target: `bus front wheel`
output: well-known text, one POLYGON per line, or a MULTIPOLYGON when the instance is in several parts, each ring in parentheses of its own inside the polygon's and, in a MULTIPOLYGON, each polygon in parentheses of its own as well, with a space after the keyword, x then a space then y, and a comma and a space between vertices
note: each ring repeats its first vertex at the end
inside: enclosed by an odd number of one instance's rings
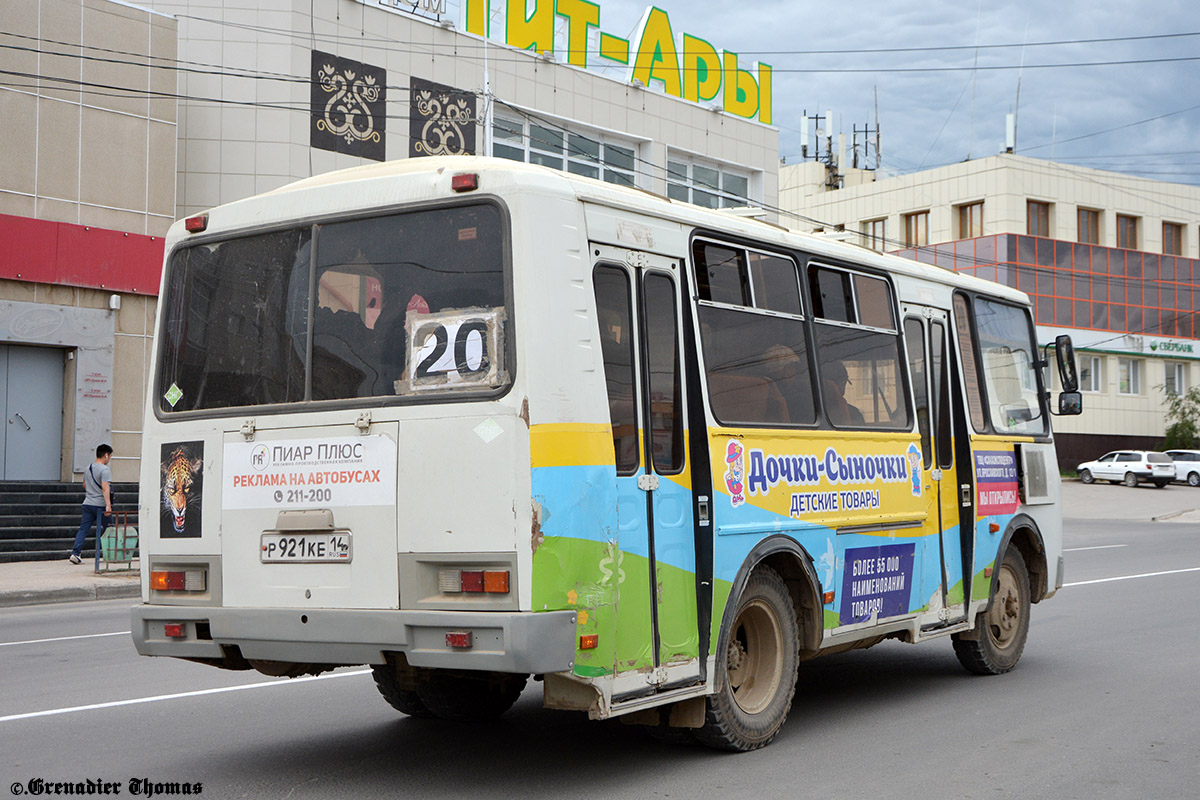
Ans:
POLYGON ((794 693, 799 659, 799 632, 794 603, 785 583, 775 570, 761 565, 751 576, 737 603, 731 628, 720 639, 727 643, 722 659, 718 659, 718 691, 707 699, 705 725, 695 731, 696 738, 704 744, 721 749, 745 752, 765 746, 776 736, 786 719, 794 693))
POLYGON ((988 607, 977 619, 975 628, 969 634, 956 634, 952 636, 954 651, 961 664, 970 672, 986 675, 996 675, 1011 671, 1016 665, 1024 649, 1028 633, 1031 602, 1029 575, 1022 554, 1014 547, 1009 547, 1000 566, 988 607))

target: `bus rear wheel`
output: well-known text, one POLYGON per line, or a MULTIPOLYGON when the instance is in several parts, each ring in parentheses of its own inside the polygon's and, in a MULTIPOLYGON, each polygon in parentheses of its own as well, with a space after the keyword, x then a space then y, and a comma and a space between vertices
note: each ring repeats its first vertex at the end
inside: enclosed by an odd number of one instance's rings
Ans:
POLYGON ((515 703, 524 689, 528 679, 528 675, 520 674, 485 672, 471 673, 446 673, 434 671, 427 680, 418 685, 416 692, 419 699, 434 717, 453 721, 474 722, 496 719, 510 709, 515 703))
POLYGON ((707 745, 724 750, 746 751, 763 747, 777 735, 786 719, 794 693, 799 659, 799 633, 794 603, 782 578, 773 569, 764 566, 755 570, 739 598, 731 627, 720 639, 726 643, 724 658, 718 660, 717 692, 707 699, 705 725, 695 731, 696 739, 707 745))
POLYGON ((372 674, 378 690, 384 698, 394 709, 408 716, 420 718, 432 718, 433 714, 420 699, 416 691, 411 689, 402 688, 397 676, 394 665, 390 664, 372 665, 372 674))
POLYGON ((975 629, 968 634, 956 634, 952 636, 954 651, 961 664, 970 672, 985 675, 998 675, 1012 670, 1019 660, 1027 640, 1031 603, 1031 595, 1029 577, 1024 559, 1015 547, 1009 547, 998 571, 988 609, 977 618, 975 629))

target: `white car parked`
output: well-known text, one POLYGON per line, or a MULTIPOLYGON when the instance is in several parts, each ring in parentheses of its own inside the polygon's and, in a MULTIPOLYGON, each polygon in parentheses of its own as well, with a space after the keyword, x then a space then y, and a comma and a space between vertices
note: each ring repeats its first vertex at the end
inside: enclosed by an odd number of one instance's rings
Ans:
POLYGON ((1171 457, 1175 464, 1175 480, 1180 481, 1185 481, 1191 486, 1200 486, 1200 450, 1168 450, 1165 454, 1171 457))
POLYGON ((1170 456, 1163 453, 1144 451, 1113 451, 1096 460, 1077 465, 1077 473, 1083 483, 1090 484, 1097 480, 1108 480, 1112 483, 1123 483, 1127 486, 1134 487, 1142 480, 1152 481, 1158 488, 1163 488, 1176 479, 1175 466, 1170 456))

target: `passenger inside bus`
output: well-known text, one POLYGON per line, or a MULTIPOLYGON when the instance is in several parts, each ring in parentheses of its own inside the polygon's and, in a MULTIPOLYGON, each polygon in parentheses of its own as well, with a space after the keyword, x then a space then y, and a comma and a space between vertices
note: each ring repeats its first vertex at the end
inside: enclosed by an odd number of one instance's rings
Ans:
POLYGON ((313 324, 313 400, 330 399, 344 396, 347 387, 354 387, 357 396, 375 394, 380 383, 379 345, 370 324, 377 323, 381 311, 382 291, 378 275, 362 256, 360 251, 356 262, 322 272, 318 284, 318 301, 313 324))
POLYGON ((828 416, 834 425, 864 426, 864 416, 860 409, 848 402, 845 397, 847 385, 851 383, 844 361, 837 360, 825 363, 823 370, 825 374, 822 380, 822 390, 828 416))

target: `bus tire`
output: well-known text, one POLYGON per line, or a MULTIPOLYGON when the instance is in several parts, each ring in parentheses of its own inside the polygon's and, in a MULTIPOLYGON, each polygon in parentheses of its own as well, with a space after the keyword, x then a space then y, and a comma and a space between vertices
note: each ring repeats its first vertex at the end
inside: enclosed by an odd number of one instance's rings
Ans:
POLYGON ((952 636, 954 651, 959 661, 968 671, 983 675, 997 675, 1011 671, 1019 660, 1027 640, 1031 603, 1031 594, 1029 576, 1024 559, 1016 547, 1008 547, 994 582, 993 593, 986 610, 978 616, 974 630, 968 635, 956 634, 952 636))
POLYGON ((432 718, 433 714, 420 699, 415 690, 402 688, 397 678, 394 666, 390 663, 382 665, 372 665, 372 674, 378 690, 384 698, 394 709, 408 716, 420 718, 432 718))
POLYGON ((476 722, 496 719, 510 709, 525 688, 529 676, 521 674, 481 672, 467 676, 461 673, 444 673, 434 672, 417 689, 417 696, 433 716, 443 719, 462 722, 476 722))
POLYGON ((799 631, 794 603, 785 583, 777 572, 769 567, 759 566, 750 577, 737 603, 730 630, 722 632, 721 641, 727 642, 724 658, 717 658, 717 692, 707 698, 705 724, 695 732, 696 739, 710 747, 735 751, 748 751, 765 746, 777 735, 787 717, 795 690, 799 656, 799 631))

